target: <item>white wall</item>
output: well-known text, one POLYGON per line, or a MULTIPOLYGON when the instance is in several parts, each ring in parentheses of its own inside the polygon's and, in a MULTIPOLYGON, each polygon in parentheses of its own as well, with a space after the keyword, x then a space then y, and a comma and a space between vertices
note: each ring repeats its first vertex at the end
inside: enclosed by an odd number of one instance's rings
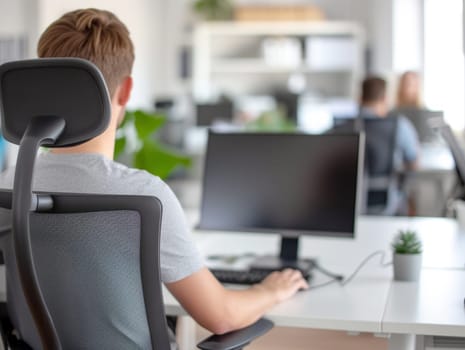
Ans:
POLYGON ((398 73, 408 70, 422 71, 423 67, 423 16, 423 0, 394 0, 393 17, 394 24, 393 29, 393 70, 398 73))
POLYGON ((26 34, 28 29, 27 20, 24 11, 27 6, 28 0, 0 0, 0 35, 11 35, 26 34))

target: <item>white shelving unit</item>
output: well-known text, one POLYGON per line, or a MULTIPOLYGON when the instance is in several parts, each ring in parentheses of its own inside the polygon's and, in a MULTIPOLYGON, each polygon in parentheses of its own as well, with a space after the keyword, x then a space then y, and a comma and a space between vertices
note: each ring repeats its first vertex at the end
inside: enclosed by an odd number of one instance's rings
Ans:
POLYGON ((320 94, 324 97, 337 97, 356 98, 364 67, 364 57, 365 37, 363 29, 357 23, 321 21, 323 22, 226 22, 201 23, 195 28, 194 41, 193 89, 196 101, 205 101, 212 100, 220 94, 226 94, 234 96, 252 94, 268 94, 270 89, 285 88, 290 75, 300 74, 305 79, 308 92, 320 94), (351 56, 346 65, 340 66, 322 65, 318 67, 312 66, 310 55, 317 54, 321 63, 321 53, 309 52, 309 42, 314 38, 324 43, 325 38, 340 39, 350 43, 351 56), (263 52, 263 44, 265 40, 275 38, 289 38, 300 43, 301 50, 299 63, 291 64, 270 64, 265 58, 263 52))

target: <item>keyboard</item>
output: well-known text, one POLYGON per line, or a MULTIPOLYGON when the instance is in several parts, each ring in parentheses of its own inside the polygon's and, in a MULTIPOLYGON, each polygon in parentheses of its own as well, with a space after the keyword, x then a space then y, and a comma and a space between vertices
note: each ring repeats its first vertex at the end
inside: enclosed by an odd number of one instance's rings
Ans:
MULTIPOLYGON (((210 270, 213 274, 220 282, 228 284, 239 284, 250 285, 260 283, 266 276, 272 272, 271 270, 263 269, 237 270, 219 269, 215 268, 210 270)), ((310 273, 305 273, 304 278, 308 281, 310 278, 310 273)))

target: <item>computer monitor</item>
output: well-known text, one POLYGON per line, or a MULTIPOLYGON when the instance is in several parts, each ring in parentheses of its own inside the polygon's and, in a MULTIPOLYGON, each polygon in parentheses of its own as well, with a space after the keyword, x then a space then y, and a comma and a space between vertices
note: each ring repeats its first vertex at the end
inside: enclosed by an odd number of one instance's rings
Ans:
POLYGON ((202 126, 207 127, 211 126, 217 122, 222 122, 231 123, 233 119, 234 111, 234 107, 231 101, 224 100, 217 103, 202 103, 196 104, 196 122, 197 126, 202 126))
POLYGON ((255 263, 255 267, 277 269, 291 267, 305 270, 308 263, 297 258, 299 235, 318 235, 353 238, 355 230, 361 177, 363 166, 363 148, 364 143, 360 134, 333 134, 317 135, 294 133, 218 133, 210 130, 204 169, 203 190, 199 228, 203 230, 216 230, 277 233, 282 236, 280 257, 260 259, 255 263))

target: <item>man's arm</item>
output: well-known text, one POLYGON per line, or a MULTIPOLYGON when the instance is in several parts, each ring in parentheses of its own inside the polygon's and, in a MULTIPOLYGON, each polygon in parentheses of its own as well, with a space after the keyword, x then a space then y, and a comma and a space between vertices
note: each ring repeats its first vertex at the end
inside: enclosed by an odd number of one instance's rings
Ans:
POLYGON ((248 326, 260 318, 267 311, 280 302, 290 298, 300 289, 307 289, 308 285, 299 271, 289 269, 281 272, 273 272, 262 282, 244 290, 228 290, 222 286, 206 267, 199 271, 179 281, 165 284, 168 289, 190 315, 201 325, 215 334, 221 334, 248 326))
POLYGON ((417 170, 419 166, 420 148, 420 144, 417 132, 412 124, 408 119, 404 117, 399 117, 399 123, 397 133, 397 141, 401 149, 405 168, 411 171, 417 170))

